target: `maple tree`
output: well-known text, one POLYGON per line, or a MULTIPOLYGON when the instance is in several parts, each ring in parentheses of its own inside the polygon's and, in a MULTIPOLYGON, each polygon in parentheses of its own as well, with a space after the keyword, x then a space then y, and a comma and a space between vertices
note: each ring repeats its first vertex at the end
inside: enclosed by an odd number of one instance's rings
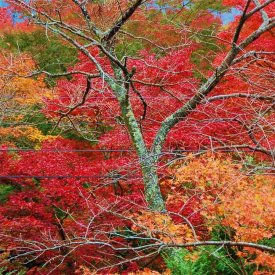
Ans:
POLYGON ((3 135, 1 178, 3 191, 3 204, 0 210, 2 247, 10 253, 2 254, 10 269, 17 259, 21 258, 24 267, 35 273, 44 270, 62 272, 118 272, 152 272, 141 261, 156 257, 157 266, 165 266, 158 254, 164 249, 205 245, 244 246, 249 250, 234 251, 234 257, 242 257, 256 263, 260 270, 270 268, 272 247, 255 242, 271 238, 272 179, 263 175, 248 177, 240 169, 271 169, 270 164, 274 163, 274 96, 272 90, 273 1, 183 1, 135 1, 35 1, 9 0, 10 7, 0 10, 4 15, 0 24, 4 26, 0 45, 4 50, 1 56, 0 81, 2 94, 12 100, 5 101, 4 126, 0 130, 3 135), (235 162, 251 157, 256 162, 241 166, 234 165, 231 155, 224 161, 221 156, 193 159, 186 165, 176 162, 177 168, 170 164, 174 158, 183 157, 186 150, 201 153, 209 150, 213 152, 221 150, 234 152, 235 162), (215 14, 233 7, 242 12, 227 27, 215 14), (211 233, 219 225, 224 227, 230 241, 211 240, 211 233), (8 10, 22 14, 22 21, 13 27, 8 10), (14 121, 32 122, 31 126, 18 127, 14 121), (40 150, 21 150, 22 145, 40 150), (12 113, 21 106, 19 115, 12 113), (253 209, 250 216, 246 215, 247 209, 253 209), (18 243, 22 243, 22 250, 18 249, 18 243), (249 258, 254 252, 256 259, 249 258))

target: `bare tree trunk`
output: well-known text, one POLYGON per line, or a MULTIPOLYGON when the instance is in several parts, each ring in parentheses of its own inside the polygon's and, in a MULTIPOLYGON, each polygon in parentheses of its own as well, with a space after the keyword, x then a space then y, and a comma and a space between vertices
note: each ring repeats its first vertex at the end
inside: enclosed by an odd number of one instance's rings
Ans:
POLYGON ((116 78, 120 84, 113 85, 113 89, 120 104, 121 112, 124 121, 126 125, 132 141, 138 156, 143 176, 145 196, 147 202, 150 209, 157 211, 164 212, 165 210, 165 203, 162 197, 159 184, 157 172, 157 163, 150 153, 148 151, 138 123, 136 119, 128 96, 129 88, 121 70, 113 64, 113 68, 115 73, 116 78), (123 82, 125 84, 123 87, 123 82))

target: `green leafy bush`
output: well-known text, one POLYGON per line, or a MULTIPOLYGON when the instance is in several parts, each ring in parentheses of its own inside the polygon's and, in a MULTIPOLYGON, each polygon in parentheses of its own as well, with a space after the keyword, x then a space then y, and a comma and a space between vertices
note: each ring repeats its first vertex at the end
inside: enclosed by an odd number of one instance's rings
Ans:
MULTIPOLYGON (((230 252, 224 248, 210 247, 206 247, 195 250, 191 252, 186 249, 181 249, 173 251, 165 260, 168 268, 172 271, 172 274, 177 275, 217 275, 223 275, 244 274, 244 268, 238 258, 230 252)), ((247 266, 245 274, 252 274, 251 266, 247 266)))

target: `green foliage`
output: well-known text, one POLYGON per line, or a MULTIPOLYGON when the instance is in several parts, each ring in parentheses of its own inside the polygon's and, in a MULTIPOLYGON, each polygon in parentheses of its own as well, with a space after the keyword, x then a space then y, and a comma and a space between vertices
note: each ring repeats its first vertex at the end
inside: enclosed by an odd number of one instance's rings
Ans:
POLYGON ((249 155, 246 155, 245 158, 245 164, 247 165, 251 165, 255 164, 255 158, 254 160, 253 156, 249 155))
POLYGON ((44 135, 50 134, 53 135, 57 135, 57 133, 52 133, 51 130, 53 129, 54 125, 54 123, 48 120, 46 116, 41 112, 42 108, 42 106, 38 105, 33 105, 30 111, 24 117, 23 121, 24 121, 32 125, 36 125, 34 126, 41 131, 44 135))
POLYGON ((180 274, 191 275, 195 274, 198 275, 217 275, 221 274, 226 275, 240 274, 241 272, 240 266, 238 260, 234 259, 230 253, 224 248, 221 249, 216 247, 207 247, 204 249, 200 249, 190 252, 186 249, 181 249, 173 251, 171 255, 166 259, 167 267, 171 270, 173 275, 182 275, 180 274))
POLYGON ((22 148, 33 148, 34 146, 33 142, 30 140, 25 136, 17 137, 12 134, 7 136, 6 136, 4 140, 2 139, 1 138, 1 143, 7 143, 5 142, 12 143, 17 147, 22 148))
POLYGON ((195 33, 192 37, 193 38, 195 42, 199 44, 198 48, 192 52, 191 59, 192 63, 195 64, 197 69, 194 74, 196 78, 201 79, 205 83, 206 79, 201 72, 201 71, 206 72, 204 71, 213 69, 212 62, 215 57, 216 53, 220 51, 220 46, 217 45, 217 41, 213 36, 213 32, 215 37, 215 28, 211 29, 205 29, 199 32, 195 33))
POLYGON ((226 9, 227 8, 222 5, 222 0, 188 0, 184 1, 174 0, 168 1, 170 2, 163 0, 159 0, 155 2, 155 3, 158 7, 163 9, 174 8, 181 9, 183 5, 184 6, 190 11, 190 9, 192 13, 204 10, 206 10, 225 11, 226 9))
POLYGON ((273 237, 269 239, 264 239, 258 242, 261 244, 264 245, 271 247, 275 247, 275 237, 273 237))
POLYGON ((215 227, 214 227, 211 233, 211 240, 217 241, 221 240, 228 241, 233 237, 231 236, 235 233, 230 228, 225 226, 219 225, 215 227))
POLYGON ((223 51, 223 46, 219 44, 216 38, 217 33, 220 29, 221 25, 218 21, 216 23, 213 15, 211 21, 208 21, 209 17, 204 18, 201 22, 199 27, 191 25, 196 19, 199 13, 202 17, 205 15, 215 13, 215 14, 222 13, 228 10, 228 7, 224 7, 221 0, 192 0, 190 1, 186 1, 185 8, 182 12, 180 16, 175 17, 173 13, 167 15, 167 20, 162 23, 167 24, 172 21, 177 25, 178 24, 182 25, 182 24, 190 26, 193 31, 189 37, 198 47, 192 51, 191 58, 191 62, 195 65, 195 69, 194 76, 202 82, 202 83, 206 81, 205 72, 213 69, 213 60, 222 49, 223 51))
POLYGON ((6 201, 10 193, 11 194, 15 189, 15 187, 11 185, 1 184, 0 185, 0 203, 2 203, 6 201))
POLYGON ((126 41, 128 42, 123 42, 119 44, 118 45, 116 48, 116 54, 119 59, 123 58, 125 56, 132 56, 137 55, 138 52, 144 47, 141 41, 126 41))
MULTIPOLYGON (((20 32, 16 33, 5 33, 3 36, 2 41, 0 41, 0 47, 9 49, 16 53, 18 52, 25 52, 31 54, 38 65, 38 69, 47 71, 54 74, 66 72, 68 66, 74 65, 77 60, 77 53, 76 49, 69 46, 61 42, 57 37, 52 35, 47 37, 45 33, 39 30, 31 33, 20 32)), ((51 85, 55 84, 54 79, 50 78, 47 78, 47 83, 51 85)))
POLYGON ((190 0, 192 1, 188 1, 190 8, 194 11, 192 12, 196 12, 196 13, 202 10, 209 10, 218 11, 222 12, 227 10, 228 8, 223 6, 222 4, 222 0, 190 0))
POLYGON ((53 207, 56 217, 58 217, 58 219, 62 220, 66 218, 68 215, 67 213, 63 211, 59 208, 55 206, 53 206, 53 207))
MULTIPOLYGON (((89 123, 84 121, 76 121, 78 131, 73 128, 63 127, 67 130, 61 130, 61 132, 59 127, 55 128, 56 122, 52 121, 48 118, 42 113, 42 105, 33 105, 31 111, 25 115, 23 121, 28 124, 32 125, 42 132, 43 135, 60 136, 65 138, 70 139, 81 141, 85 141, 89 140, 93 145, 99 139, 100 134, 110 130, 110 127, 103 125, 96 128, 96 129, 89 125, 89 123)), ((61 121, 60 126, 62 128, 64 121, 61 121)), ((26 146, 24 147, 32 148, 32 146, 26 146)))
POLYGON ((25 275, 26 273, 26 272, 21 270, 20 272, 20 270, 8 271, 7 270, 5 267, 0 267, 0 275, 5 275, 3 274, 8 275, 25 275))
MULTIPOLYGON (((219 275, 221 274, 226 275, 243 274, 252 275, 255 270, 255 264, 249 264, 244 265, 244 259, 240 258, 236 255, 236 250, 230 247, 226 247, 206 246, 207 247, 200 248, 190 251, 186 249, 182 249, 174 250, 165 259, 167 266, 171 270, 173 275, 194 275, 192 274, 201 275, 219 275)), ((230 235, 233 234, 229 228, 221 226, 218 226, 213 229, 212 234, 211 240, 230 240, 230 235)), ((272 239, 263 241, 262 243, 272 247, 272 244, 274 244, 275 239, 274 237, 272 243, 272 239)))

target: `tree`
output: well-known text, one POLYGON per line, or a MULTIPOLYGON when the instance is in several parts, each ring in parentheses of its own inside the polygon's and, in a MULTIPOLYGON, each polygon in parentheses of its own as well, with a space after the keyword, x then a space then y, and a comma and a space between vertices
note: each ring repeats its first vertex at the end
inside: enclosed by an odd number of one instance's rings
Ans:
MULTIPOLYGON (((203 8, 207 1, 192 1, 186 6, 179 1, 173 1, 168 5, 161 3, 137 1, 133 3, 128 1, 114 2, 45 1, 37 1, 9 0, 11 10, 21 13, 32 24, 44 27, 46 36, 50 41, 59 37, 63 39, 66 46, 71 45, 79 52, 78 63, 62 71, 50 71, 40 66, 23 76, 31 78, 44 73, 48 78, 71 76, 71 79, 61 79, 57 80, 53 98, 46 99, 44 112, 48 118, 57 119, 57 126, 66 131, 69 123, 87 140, 98 141, 97 148, 103 150, 112 146, 120 150, 124 149, 124 160, 120 163, 135 162, 127 169, 137 178, 142 171, 142 182, 138 181, 137 188, 143 185, 147 203, 150 209, 159 212, 155 214, 161 224, 164 220, 173 228, 163 229, 165 235, 178 228, 167 215, 168 207, 162 196, 159 177, 165 177, 166 171, 167 154, 178 155, 186 150, 205 151, 209 149, 213 151, 221 149, 232 150, 246 150, 258 152, 257 158, 266 161, 274 161, 274 135, 273 118, 274 97, 271 92, 272 84, 272 32, 274 21, 272 14, 272 1, 223 1, 224 5, 238 8, 243 12, 226 29, 210 10, 221 11, 226 9, 221 2, 217 3, 210 2, 203 8), (136 155, 128 151, 129 147, 135 149, 136 155), (88 136, 83 130, 93 133, 88 136), (140 167, 135 172, 137 162, 140 167)), ((121 171, 116 175, 120 156, 115 152, 111 158, 105 154, 106 164, 110 160, 104 173, 108 173, 112 179, 121 178, 121 171)), ((143 212, 143 218, 123 216, 128 220, 142 224, 144 217, 153 220, 152 213, 143 212)), ((116 195, 123 190, 118 180, 114 186, 116 195)), ((14 75, 23 77, 21 72, 13 70, 14 75)), ((191 202, 195 205, 200 202, 195 200, 191 202)), ((162 235, 157 235, 162 242, 162 235)), ((159 226, 157 220, 154 226, 159 226)))
MULTIPOLYGON (((123 30, 124 25, 128 24, 131 31, 131 19, 135 16, 146 16, 146 5, 141 1, 130 3, 125 1, 118 4, 114 3, 93 3, 74 1, 72 6, 68 1, 50 2, 36 1, 32 3, 19 0, 17 1, 9 1, 15 8, 29 17, 31 21, 58 35, 77 49, 94 67, 92 72, 82 72, 87 78, 87 90, 83 95, 82 102, 86 101, 86 95, 90 89, 92 78, 101 78, 101 82, 106 83, 117 99, 121 115, 138 156, 143 175, 146 199, 152 209, 165 212, 165 206, 159 188, 157 172, 157 164, 165 141, 172 128, 192 114, 194 110, 199 109, 202 103, 209 102, 208 96, 211 92, 217 94, 210 101, 236 98, 248 98, 257 99, 262 98, 261 94, 252 94, 247 87, 245 92, 229 93, 223 94, 221 81, 227 75, 228 79, 237 66, 249 66, 247 61, 252 59, 253 66, 262 62, 257 60, 262 55, 265 60, 269 56, 261 47, 259 40, 268 38, 269 32, 275 24, 269 14, 272 1, 261 3, 257 1, 236 1, 244 8, 238 22, 233 23, 231 28, 226 33, 227 37, 223 38, 224 48, 217 56, 214 72, 210 73, 206 80, 202 84, 196 83, 194 88, 195 92, 191 93, 181 106, 174 110, 162 121, 150 147, 146 146, 141 130, 130 99, 131 92, 136 92, 142 99, 142 93, 137 91, 134 77, 143 72, 136 71, 135 66, 129 64, 126 56, 119 59, 115 47, 119 40, 120 34, 123 30), (101 22, 106 13, 109 17, 109 20, 103 24, 96 22, 101 22), (110 17, 110 4, 112 8, 112 13, 110 17), (72 12, 76 7, 78 12, 72 12), (100 58, 99 53, 105 57, 100 58), (251 26, 252 31, 248 32, 251 26)), ((186 27, 187 30, 179 31, 177 21, 164 24, 184 35, 193 30, 186 27)), ((167 8, 167 19, 179 12, 176 6, 180 4, 175 1, 175 12, 173 6, 167 8)), ((247 129, 256 146, 270 154, 270 150, 262 148, 261 144, 251 131, 247 129)), ((170 56, 181 55, 180 51, 171 51, 170 56)), ((257 82, 262 80, 243 80, 245 86, 250 81, 257 82)), ((175 67, 171 69, 170 78, 175 74, 175 67)), ((155 83, 161 87, 165 88, 165 84, 155 83)), ((182 80, 186 78, 183 74, 179 74, 182 80)), ((184 58, 180 63, 185 65, 184 58)), ((245 123, 243 127, 250 128, 245 123)), ((155 23, 153 17, 151 24, 155 23)), ((159 13, 157 8, 154 13, 159 13)), ((149 40, 151 44, 155 42, 149 40)), ((134 56, 129 58, 134 60, 134 56)))

